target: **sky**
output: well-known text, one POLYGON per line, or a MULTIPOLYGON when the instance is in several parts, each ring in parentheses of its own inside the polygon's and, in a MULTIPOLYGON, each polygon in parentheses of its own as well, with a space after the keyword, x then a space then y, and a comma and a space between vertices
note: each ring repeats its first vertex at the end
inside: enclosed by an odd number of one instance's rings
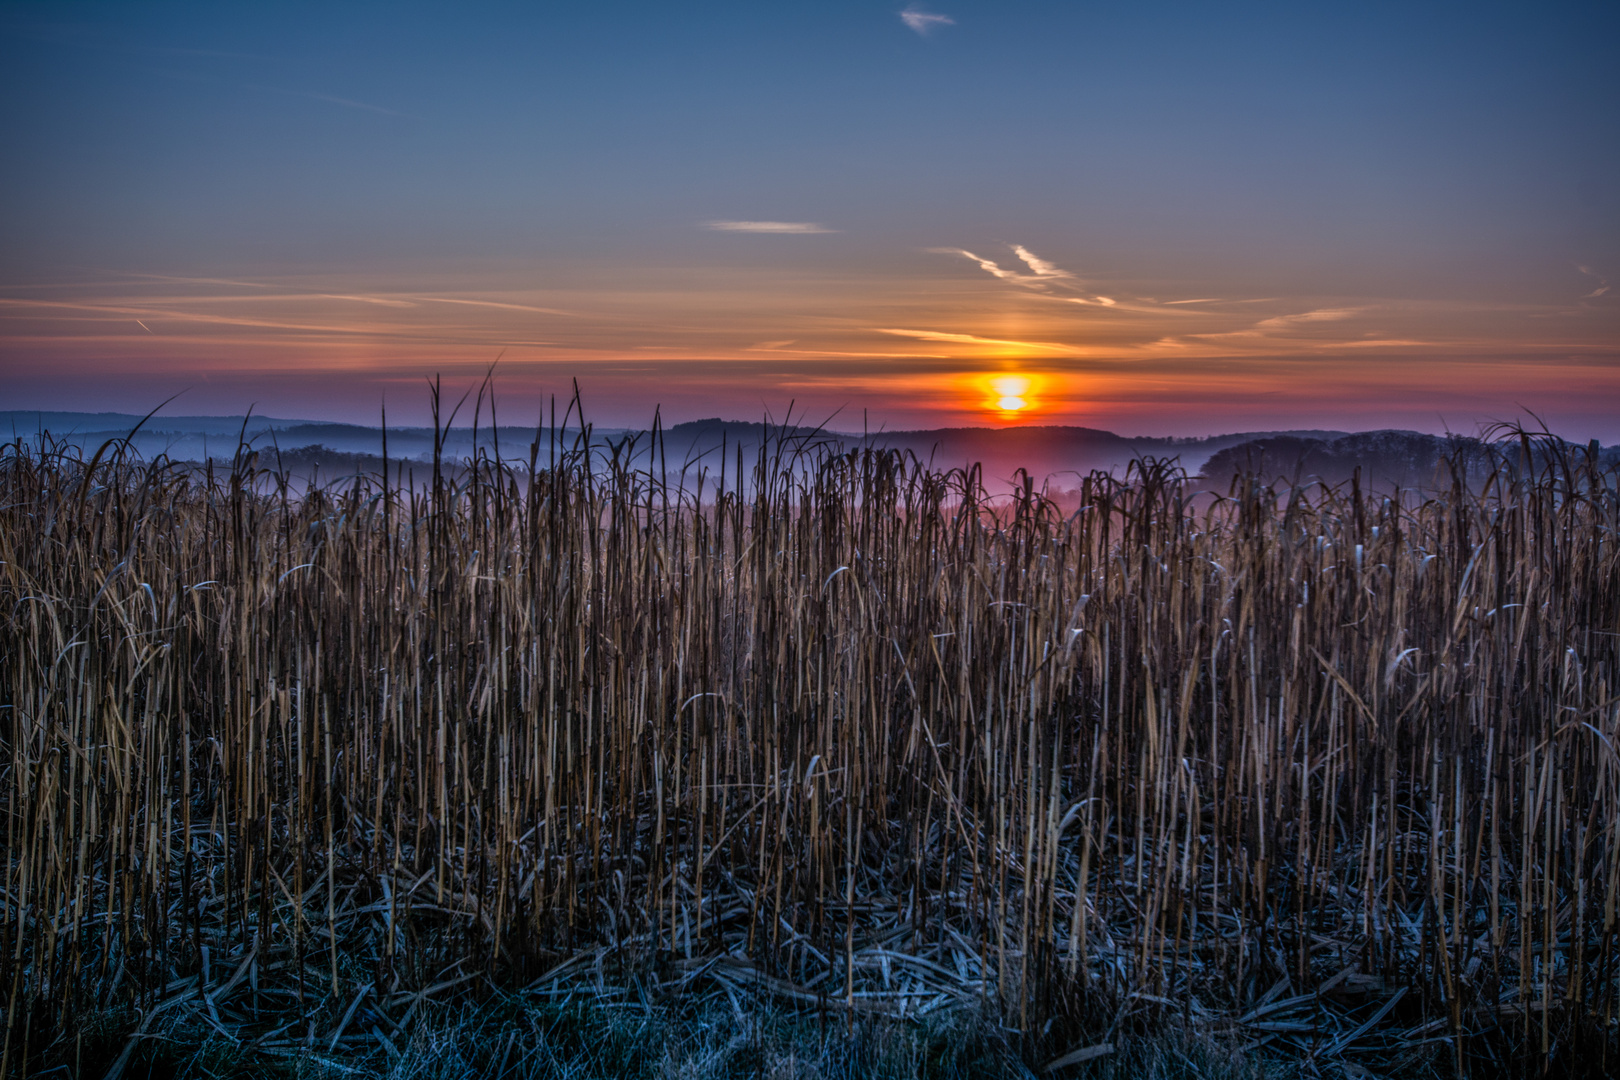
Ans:
POLYGON ((376 422, 426 418, 428 378, 465 388, 492 369, 505 416, 530 416, 578 383, 591 418, 608 425, 697 419, 800 415, 846 430, 1041 423, 1184 435, 1289 428, 1454 430, 1534 416, 1572 438, 1620 442, 1620 286, 1620 6, 1564 3, 1448 3, 890 2, 317 4, 0 3, 0 408, 144 411, 179 393, 168 411, 376 422))

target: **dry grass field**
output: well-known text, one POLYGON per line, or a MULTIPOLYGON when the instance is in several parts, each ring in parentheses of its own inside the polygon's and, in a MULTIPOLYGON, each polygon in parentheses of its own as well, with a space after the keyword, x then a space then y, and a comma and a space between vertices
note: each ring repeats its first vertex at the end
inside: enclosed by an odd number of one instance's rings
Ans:
MULTIPOLYGON (((844 1040, 925 1036, 884 1075, 945 1075, 979 1060, 926 1049, 971 1022, 1011 1074, 1125 1076, 1151 1040, 1289 1065, 1294 1076, 1604 1074, 1618 1053, 1615 932, 1620 889, 1620 500, 1596 458, 1523 433, 1501 440, 1499 461, 1414 494, 1238 478, 1211 501, 1163 462, 1085 480, 1076 505, 1058 506, 1033 486, 992 498, 976 473, 937 473, 898 453, 833 454, 785 437, 748 459, 640 464, 550 429, 522 461, 483 456, 400 483, 397 473, 294 488, 248 452, 213 470, 18 442, 0 452, 0 983, 5 986, 4 1074, 129 1075, 198 1038, 233 1060, 426 1077, 421 1041, 462 1008, 559 1017, 585 1003, 644 1026, 690 1005, 757 1031, 766 1016, 844 1040)), ((828 1062, 745 1054, 721 1037, 709 1059, 544 1057, 537 1026, 514 1023, 479 1042, 485 1074, 833 1075, 828 1062)))

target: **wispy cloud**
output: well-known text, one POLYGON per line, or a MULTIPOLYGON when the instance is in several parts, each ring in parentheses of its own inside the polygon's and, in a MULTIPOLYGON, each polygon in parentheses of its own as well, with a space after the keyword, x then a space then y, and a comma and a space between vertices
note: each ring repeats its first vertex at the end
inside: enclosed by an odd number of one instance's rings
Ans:
POLYGON ((1021 284, 1026 284, 1039 280, 1033 275, 1024 275, 1015 270, 1005 269, 994 261, 980 256, 968 250, 959 248, 936 248, 928 250, 934 253, 956 255, 977 263, 981 269, 999 279, 1021 284))
POLYGON ((761 221, 735 221, 718 220, 705 222, 703 226, 714 231, 760 234, 794 234, 798 235, 834 233, 838 231, 815 223, 805 222, 761 221))
POLYGON ((344 294, 321 294, 324 299, 349 301, 396 308, 412 308, 417 305, 409 301, 399 300, 368 296, 344 294))
MULTIPOLYGON (((1060 268, 1055 264, 1037 255, 1021 244, 1009 245, 1014 254, 1029 267, 1029 274, 1007 268, 992 260, 961 248, 943 248, 929 249, 935 253, 957 255, 977 263, 982 270, 1001 280, 1038 291, 1047 292, 1055 285, 1075 291, 1082 291, 1073 274, 1060 268)), ((1116 306, 1116 301, 1110 297, 1097 295, 1055 297, 1075 304, 1111 307, 1116 306)))
POLYGON ((1341 321, 1352 317, 1360 312, 1360 308, 1323 308, 1300 313, 1275 316, 1262 320, 1254 325, 1253 331, 1268 333, 1285 331, 1298 325, 1319 322, 1341 321))
POLYGON ((1584 295, 1581 299, 1588 299, 1600 297, 1608 293, 1611 287, 1609 281, 1587 266, 1581 265, 1576 267, 1582 274, 1592 278, 1598 282, 1598 286, 1591 292, 1584 295))
POLYGON ((1074 351, 1072 347, 1054 343, 985 338, 969 334, 933 331, 889 328, 873 328, 880 333, 933 342, 1028 349, 1069 353, 1074 351))
POLYGON ((1022 245, 1015 244, 1011 246, 1014 252, 1031 270, 1037 278, 1046 279, 1067 279, 1073 277, 1069 273, 1060 269, 1054 264, 1039 257, 1022 245))
POLYGON ((224 315, 148 305, 133 306, 114 302, 102 304, 36 300, 21 301, 0 297, 0 309, 26 309, 16 314, 3 315, 8 319, 74 318, 60 313, 79 312, 85 316, 81 321, 100 322, 141 322, 143 318, 188 324, 286 331, 312 332, 336 336, 378 335, 381 331, 376 326, 349 326, 224 315), (41 314, 28 314, 27 308, 37 309, 41 314))
POLYGON ((169 283, 204 285, 226 285, 238 287, 262 289, 271 289, 277 287, 269 283, 248 281, 224 278, 164 275, 158 274, 111 270, 100 270, 99 272, 110 274, 118 277, 169 283))
POLYGON ((565 316, 573 316, 578 313, 554 308, 483 300, 422 296, 415 299, 425 302, 471 306, 507 310, 522 311, 565 316))
POLYGON ((1373 338, 1369 339, 1353 340, 1333 343, 1330 348, 1345 349, 1400 348, 1406 349, 1435 347, 1437 342, 1408 338, 1373 338))
POLYGON ((1164 306, 1170 306, 1200 304, 1223 304, 1227 305, 1269 303, 1276 302, 1277 297, 1237 298, 1203 298, 1162 301, 1149 301, 1156 303, 1160 303, 1164 306))
POLYGON ((1302 327, 1317 323, 1336 322, 1353 318, 1367 310, 1359 307, 1316 308, 1310 311, 1272 316, 1261 320, 1244 329, 1215 333, 1186 335, 1206 342, 1229 341, 1252 341, 1271 338, 1285 338, 1302 327))
POLYGON ((899 13, 900 19, 911 29, 924 37, 939 26, 955 25, 955 19, 945 15, 926 11, 919 5, 913 4, 899 13))

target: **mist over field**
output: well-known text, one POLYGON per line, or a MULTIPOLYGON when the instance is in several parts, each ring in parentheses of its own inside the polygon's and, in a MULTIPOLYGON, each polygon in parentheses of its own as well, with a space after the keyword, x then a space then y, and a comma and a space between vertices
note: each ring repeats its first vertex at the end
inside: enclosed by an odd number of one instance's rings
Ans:
MULTIPOLYGON (((1092 470, 1123 475, 1133 461, 1164 459, 1218 487, 1244 471, 1341 483, 1360 472, 1368 484, 1420 487, 1434 481, 1448 457, 1458 454, 1484 459, 1487 443, 1477 435, 1436 435, 1390 430, 1353 433, 1329 431, 1244 432, 1204 437, 1127 437, 1089 428, 1041 426, 854 433, 784 420, 785 422, 698 420, 658 428, 656 444, 651 429, 590 427, 593 447, 625 447, 627 463, 645 466, 649 461, 694 480, 699 473, 718 474, 722 462, 735 473, 735 454, 751 466, 763 442, 846 451, 868 448, 900 450, 939 470, 979 467, 986 483, 995 490, 1009 489, 1024 472, 1038 485, 1056 492, 1074 488, 1092 470)), ((383 468, 384 432, 380 426, 261 417, 138 416, 133 414, 0 411, 0 435, 34 440, 46 434, 91 452, 104 443, 134 435, 129 445, 147 459, 162 455, 181 462, 230 461, 240 442, 259 452, 265 464, 306 475, 316 466, 328 478, 383 468)), ((399 425, 387 429, 388 462, 415 472, 432 462, 436 445, 442 460, 454 464, 481 452, 519 465, 529 460, 531 446, 544 467, 581 436, 576 417, 571 426, 461 425, 439 430, 399 425)), ((1620 460, 1620 446, 1598 447, 1603 461, 1620 460)))

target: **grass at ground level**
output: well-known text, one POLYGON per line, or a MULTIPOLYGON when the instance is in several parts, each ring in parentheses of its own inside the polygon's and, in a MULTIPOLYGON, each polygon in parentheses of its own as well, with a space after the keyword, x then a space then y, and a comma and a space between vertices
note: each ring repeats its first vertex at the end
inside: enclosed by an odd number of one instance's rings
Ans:
MULTIPOLYGON (((224 1077, 307 1078, 582 1080, 601 1078, 828 1080, 1065 1077, 1105 1080, 1276 1080, 1285 1077, 1434 1077, 1450 1075, 1448 1054, 1413 1055, 1397 1072, 1375 1071, 1341 1061, 1314 1063, 1269 1054, 1250 1043, 1229 1042, 1175 1028, 1151 1034, 1120 1032, 1068 1056, 1083 1060, 1026 1063, 1017 1048, 1017 1033, 960 1012, 918 1023, 811 1010, 786 1010, 712 994, 671 1005, 606 1004, 581 997, 558 1002, 502 994, 478 1004, 433 1005, 406 1030, 335 1038, 290 1024, 270 1038, 240 1039, 211 1023, 203 1008, 176 1010, 141 1033, 129 1011, 89 1016, 38 1060, 33 1075, 138 1080, 211 1080, 224 1077)), ((352 1026, 371 1026, 363 1009, 352 1026)))
MULTIPOLYGON (((522 1079, 677 1078, 688 1080, 765 1077, 780 1080, 851 1078, 1013 1078, 1033 1075, 995 1027, 959 1019, 923 1026, 864 1018, 850 1024, 841 1016, 718 1008, 712 1003, 687 1011, 625 1009, 580 1003, 534 1005, 504 998, 477 1008, 444 1009, 426 1018, 390 1052, 377 1048, 330 1047, 317 1038, 311 1046, 265 1050, 225 1037, 197 1018, 140 1039, 119 1070, 123 1078, 305 1077, 358 1077, 420 1080, 477 1077, 522 1079)), ((1283 1068, 1204 1041, 1124 1040, 1106 1057, 1061 1071, 1069 1076, 1253 1079, 1287 1075, 1283 1068)), ((130 1043, 128 1018, 105 1017, 86 1026, 83 1039, 43 1075, 105 1076, 130 1043)))

